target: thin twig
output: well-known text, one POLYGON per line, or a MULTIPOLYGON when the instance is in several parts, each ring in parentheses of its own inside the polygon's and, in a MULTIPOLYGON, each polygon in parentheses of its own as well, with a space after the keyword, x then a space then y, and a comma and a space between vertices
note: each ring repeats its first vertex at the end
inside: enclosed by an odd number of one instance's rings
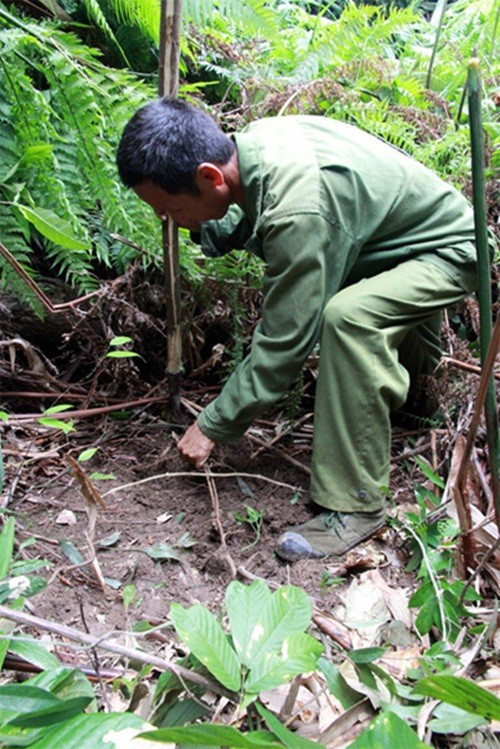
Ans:
POLYGON ((145 664, 150 665, 174 674, 178 678, 191 682, 234 700, 235 695, 220 684, 205 678, 199 674, 184 667, 154 655, 138 650, 126 647, 102 638, 97 638, 70 627, 33 616, 22 611, 16 611, 0 604, 0 618, 4 618, 22 625, 49 632, 78 643, 87 648, 101 648, 130 660, 135 660, 145 664))
POLYGON ((220 512, 218 495, 214 479, 208 468, 205 468, 205 475, 211 499, 215 517, 216 524, 218 529, 221 543, 221 548, 228 564, 233 579, 235 579, 237 575, 236 567, 227 546, 225 535, 220 517, 220 512))
MULTIPOLYGON (((443 357, 441 360, 441 364, 450 364, 458 368, 480 375, 483 373, 481 367, 463 362, 459 360, 449 357, 443 357)), ((495 378, 500 380, 500 372, 494 372, 492 373, 495 378)))
POLYGON ((101 495, 104 498, 111 494, 142 484, 153 481, 157 481, 165 478, 188 477, 205 477, 208 475, 214 479, 223 478, 232 478, 237 477, 253 479, 267 482, 271 484, 289 489, 295 492, 304 490, 303 488, 275 480, 263 475, 243 472, 225 472, 217 473, 205 471, 203 472, 187 471, 181 472, 168 472, 147 477, 143 479, 118 486, 108 490, 101 495))

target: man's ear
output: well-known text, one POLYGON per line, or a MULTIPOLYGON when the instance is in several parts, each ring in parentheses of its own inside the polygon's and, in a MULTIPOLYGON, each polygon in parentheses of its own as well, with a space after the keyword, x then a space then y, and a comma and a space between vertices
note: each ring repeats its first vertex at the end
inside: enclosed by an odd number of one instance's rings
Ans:
POLYGON ((203 187, 207 187, 207 182, 211 184, 214 187, 218 187, 224 184, 225 180, 222 170, 217 166, 210 162, 203 162, 197 167, 195 180, 198 188, 203 190, 203 187))

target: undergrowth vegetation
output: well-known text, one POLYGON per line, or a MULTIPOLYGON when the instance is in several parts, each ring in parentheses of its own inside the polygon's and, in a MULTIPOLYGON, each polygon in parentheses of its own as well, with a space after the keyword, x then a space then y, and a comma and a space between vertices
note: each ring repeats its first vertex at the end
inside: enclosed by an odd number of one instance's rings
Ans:
MULTIPOLYGON (((318 611, 304 591, 292 584, 273 590, 260 579, 248 584, 233 581, 225 591, 224 606, 216 613, 199 604, 186 609, 173 601, 168 620, 157 627, 130 618, 133 585, 122 590, 124 614, 134 641, 159 629, 169 633, 170 659, 159 659, 140 647, 128 650, 68 628, 55 627, 52 633, 93 650, 109 648, 134 665, 125 676, 112 678, 110 690, 127 706, 121 711, 102 708, 107 685, 96 685, 35 640, 19 633, 18 626, 36 628, 41 624, 29 616, 29 598, 43 591, 49 561, 24 555, 32 540, 16 543, 14 517, 4 510, 0 543, 0 667, 9 652, 43 671, 20 684, 0 685, 0 746, 75 749, 167 745, 304 749, 335 745, 339 734, 326 727, 311 740, 292 731, 293 716, 281 705, 280 718, 266 706, 265 693, 285 685, 293 695, 308 678, 317 701, 337 702, 346 722, 360 716, 369 726, 349 745, 354 749, 415 749, 427 746, 493 747, 500 719, 500 699, 468 677, 476 657, 482 659, 481 675, 497 666, 496 610, 485 606, 473 577, 456 576, 461 530, 444 509, 447 484, 424 462, 420 463, 426 481, 415 485, 415 505, 392 522, 409 558, 405 573, 414 577, 413 591, 404 602, 409 619, 403 630, 377 631, 377 640, 349 648, 320 628, 318 611), (135 710, 149 688, 151 703, 135 710), (403 650, 405 672, 393 666, 403 650)), ((217 2, 184 2, 180 94, 206 107, 228 132, 258 117, 315 113, 352 122, 413 155, 470 195, 470 141, 465 89, 469 59, 481 59, 489 223, 498 232, 499 212, 500 124, 499 1, 413 2, 301 2, 289 0, 228 0, 217 2)), ((157 95, 158 1, 126 3, 110 0, 46 3, 47 17, 40 21, 6 0, 0 3, 0 251, 0 287, 43 315, 41 303, 8 258, 13 257, 39 283, 55 278, 65 283, 74 295, 121 281, 138 291, 161 274, 162 257, 160 224, 135 195, 121 186, 115 169, 115 150, 124 125, 138 106, 157 95)), ((187 340, 203 339, 193 311, 202 306, 213 323, 231 318, 233 340, 224 365, 227 372, 242 358, 261 278, 260 262, 234 251, 221 259, 202 259, 184 231, 180 234, 180 263, 188 302, 187 340)), ((142 353, 123 327, 122 307, 116 317, 103 323, 108 337, 85 383, 94 392, 102 364, 115 364, 107 395, 116 395, 111 386, 138 376, 142 353)), ((259 540, 266 515, 249 501, 234 520, 254 533, 247 549, 259 540)), ((97 304, 78 320, 80 338, 91 342, 103 310, 97 304)), ((68 404, 41 414, 40 425, 73 432, 73 422, 54 418, 68 404)), ((293 424, 303 390, 300 379, 285 408, 285 421, 293 424)), ((325 570, 322 584, 326 590, 344 581, 325 570)), ((136 342, 147 349, 164 345, 160 337, 136 342)), ((128 325, 147 318, 143 309, 128 325)))
MULTIPOLYGON (((440 30, 438 54, 433 55, 437 18, 426 19, 415 2, 405 7, 346 3, 332 16, 328 6, 293 2, 227 2, 217 13, 211 3, 185 3, 182 48, 181 95, 205 100, 225 128, 239 127, 256 117, 308 112, 349 120, 407 151, 467 191, 470 171, 467 118, 462 102, 469 58, 477 53, 481 60, 485 85, 483 107, 488 144, 491 203, 498 197, 493 171, 498 168, 499 127, 495 117, 498 93, 498 58, 495 54, 498 9, 491 0, 459 0, 449 7, 440 30)), ((32 274, 41 278, 56 274, 77 289, 92 290, 102 280, 122 272, 138 253, 144 266, 161 265, 160 236, 156 221, 132 193, 122 188, 115 172, 114 153, 123 126, 137 107, 157 94, 156 76, 110 67, 102 52, 84 43, 70 24, 71 16, 36 21, 20 14, 13 4, 0 4, 0 215, 3 245, 32 274)), ((87 5, 98 31, 111 37, 113 45, 136 18, 135 28, 155 47, 157 8, 152 2, 129 7, 114 2, 99 15, 97 3, 87 5)), ((35 306, 39 302, 3 257, 0 261, 1 285, 35 306)), ((197 253, 185 235, 181 237, 181 267, 188 282, 201 279, 197 253)), ((251 273, 258 284, 260 272, 258 261, 231 262, 234 278, 251 273)), ((224 264, 209 264, 208 273, 224 273, 224 264)))

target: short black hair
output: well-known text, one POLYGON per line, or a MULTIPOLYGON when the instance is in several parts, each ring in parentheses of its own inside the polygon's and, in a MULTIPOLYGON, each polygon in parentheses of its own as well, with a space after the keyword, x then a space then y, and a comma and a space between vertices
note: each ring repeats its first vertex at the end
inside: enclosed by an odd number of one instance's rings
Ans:
POLYGON ((211 117, 199 109, 177 98, 165 97, 149 103, 138 110, 125 127, 117 152, 117 164, 120 178, 127 187, 134 187, 146 181, 150 181, 170 194, 189 193, 198 194, 195 179, 197 167, 205 161, 223 165, 228 162, 236 148, 230 137, 223 133, 211 117))

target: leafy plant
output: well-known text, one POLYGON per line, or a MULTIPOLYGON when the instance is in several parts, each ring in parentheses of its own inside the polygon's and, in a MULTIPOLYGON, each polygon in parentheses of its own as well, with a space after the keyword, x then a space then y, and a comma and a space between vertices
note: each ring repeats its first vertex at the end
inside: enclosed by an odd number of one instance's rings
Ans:
POLYGON ((248 505, 245 504, 246 514, 237 511, 233 514, 235 519, 238 524, 246 524, 250 526, 254 532, 255 536, 254 541, 244 548, 249 549, 259 541, 265 516, 265 510, 258 510, 248 505))
POLYGON ((284 586, 272 593, 264 582, 258 580, 247 586, 234 580, 226 590, 226 605, 231 635, 229 639, 214 615, 202 605, 195 605, 186 610, 178 604, 171 604, 171 617, 178 635, 198 661, 226 688, 238 695, 241 706, 245 707, 255 700, 260 692, 288 682, 297 674, 314 669, 323 647, 304 631, 310 623, 312 614, 310 599, 305 592, 293 586, 284 586))

